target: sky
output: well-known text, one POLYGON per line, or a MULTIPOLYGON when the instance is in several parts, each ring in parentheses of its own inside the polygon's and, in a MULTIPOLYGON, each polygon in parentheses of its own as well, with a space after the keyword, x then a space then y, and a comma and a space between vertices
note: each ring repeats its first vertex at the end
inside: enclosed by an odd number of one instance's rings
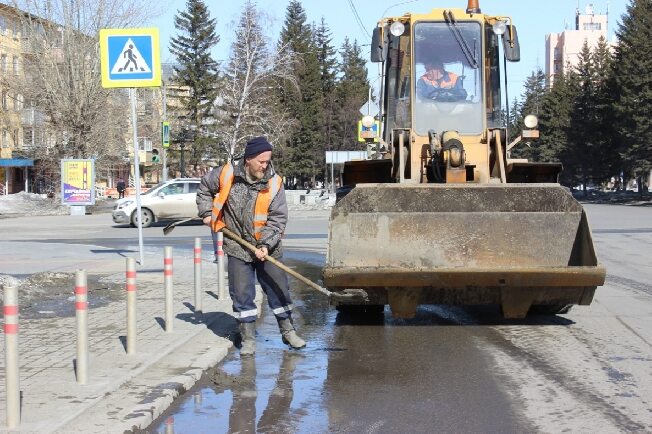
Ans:
MULTIPOLYGON (((545 69, 545 35, 574 28, 575 10, 579 7, 582 14, 587 4, 592 4, 596 14, 609 13, 609 40, 613 39, 629 0, 579 0, 479 0, 479 6, 484 14, 510 16, 518 30, 521 52, 521 62, 508 64, 508 88, 510 101, 522 94, 524 80, 536 69, 545 69)), ((467 0, 303 0, 302 5, 306 12, 308 22, 320 23, 322 16, 331 31, 334 47, 339 48, 345 37, 357 40, 359 45, 363 46, 363 56, 368 59, 372 31, 381 16, 400 16, 407 12, 424 13, 434 8, 466 8, 467 0), (360 25, 353 11, 353 5, 360 19, 360 25)), ((241 12, 245 0, 205 0, 212 17, 217 19, 216 31, 220 36, 220 43, 215 47, 214 56, 219 61, 227 60, 231 44, 234 24, 241 12)), ((148 24, 161 29, 161 58, 163 62, 175 62, 169 51, 169 39, 175 35, 174 16, 179 10, 185 10, 186 0, 163 0, 162 5, 165 12, 148 24)), ((289 0, 257 0, 256 5, 272 19, 268 34, 275 43, 282 27, 289 0)), ((368 62, 369 80, 373 83, 378 77, 377 65, 368 62)))

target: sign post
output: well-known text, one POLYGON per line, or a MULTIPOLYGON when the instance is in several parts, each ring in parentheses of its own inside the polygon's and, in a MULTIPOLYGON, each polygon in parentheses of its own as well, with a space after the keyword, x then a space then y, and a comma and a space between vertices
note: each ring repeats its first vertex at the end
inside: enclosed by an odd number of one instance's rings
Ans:
POLYGON ((136 87, 161 87, 161 72, 159 42, 159 32, 157 28, 133 28, 131 29, 100 29, 100 45, 102 85, 105 88, 129 88, 131 106, 133 137, 134 167, 134 174, 136 193, 136 219, 138 231, 140 258, 140 265, 144 266, 144 254, 142 224, 140 174, 137 136, 136 87))
MULTIPOLYGON (((163 166, 163 181, 166 182, 167 180, 167 156, 166 158, 167 151, 170 145, 170 126, 168 121, 163 121, 161 129, 162 135, 162 140, 163 166)), ((165 91, 164 87, 164 95, 163 102, 164 106, 163 110, 165 119, 166 114, 165 103, 166 105, 165 91)))

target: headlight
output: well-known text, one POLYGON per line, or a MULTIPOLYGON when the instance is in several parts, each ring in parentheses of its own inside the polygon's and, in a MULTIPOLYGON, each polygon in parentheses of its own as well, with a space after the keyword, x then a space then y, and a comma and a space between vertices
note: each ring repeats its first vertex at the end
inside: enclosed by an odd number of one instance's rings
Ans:
POLYGON ((495 34, 500 36, 504 34, 506 30, 506 22, 501 20, 498 20, 493 24, 492 29, 495 34))
POLYGON ((118 206, 118 209, 121 209, 131 205, 132 203, 133 205, 133 201, 129 200, 126 201, 122 203, 118 206))
POLYGON ((395 36, 400 36, 404 33, 405 29, 405 28, 404 24, 398 21, 394 21, 390 26, 390 33, 395 36))

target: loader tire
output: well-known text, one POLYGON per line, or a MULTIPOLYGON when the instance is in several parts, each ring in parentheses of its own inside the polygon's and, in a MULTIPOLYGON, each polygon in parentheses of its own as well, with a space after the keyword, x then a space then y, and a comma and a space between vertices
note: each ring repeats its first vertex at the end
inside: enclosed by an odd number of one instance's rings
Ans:
POLYGON ((543 315, 550 315, 565 314, 569 312, 572 307, 572 304, 553 304, 551 305, 532 305, 528 313, 534 314, 543 315))

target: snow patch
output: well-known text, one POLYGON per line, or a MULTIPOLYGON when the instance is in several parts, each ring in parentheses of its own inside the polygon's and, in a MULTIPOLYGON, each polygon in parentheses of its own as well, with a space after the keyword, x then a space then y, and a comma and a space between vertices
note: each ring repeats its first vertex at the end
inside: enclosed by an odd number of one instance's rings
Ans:
POLYGON ((68 207, 60 204, 56 198, 48 198, 47 196, 33 193, 19 192, 19 193, 0 196, 0 215, 55 215, 66 215, 70 212, 68 207))

